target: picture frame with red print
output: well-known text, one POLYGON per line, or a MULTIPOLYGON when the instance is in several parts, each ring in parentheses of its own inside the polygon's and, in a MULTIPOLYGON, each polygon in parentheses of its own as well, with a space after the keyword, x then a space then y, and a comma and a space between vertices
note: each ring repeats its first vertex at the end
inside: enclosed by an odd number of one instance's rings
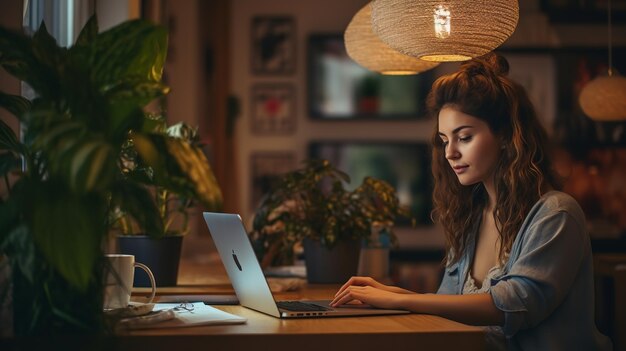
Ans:
POLYGON ((293 133, 296 127, 295 108, 295 100, 294 85, 287 83, 277 83, 273 84, 257 84, 252 87, 251 116, 251 130, 254 134, 267 135, 284 135, 293 133))

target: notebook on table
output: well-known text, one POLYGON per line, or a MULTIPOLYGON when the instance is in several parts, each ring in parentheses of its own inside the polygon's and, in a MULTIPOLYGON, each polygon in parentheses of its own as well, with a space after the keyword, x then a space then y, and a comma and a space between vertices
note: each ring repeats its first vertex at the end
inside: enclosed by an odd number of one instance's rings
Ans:
POLYGON ((409 311, 357 307, 344 307, 334 308, 329 306, 330 300, 275 301, 253 249, 240 216, 236 214, 231 214, 204 212, 203 215, 236 294, 242 306, 279 318, 300 318, 323 317, 356 316, 374 315, 407 314, 409 311))

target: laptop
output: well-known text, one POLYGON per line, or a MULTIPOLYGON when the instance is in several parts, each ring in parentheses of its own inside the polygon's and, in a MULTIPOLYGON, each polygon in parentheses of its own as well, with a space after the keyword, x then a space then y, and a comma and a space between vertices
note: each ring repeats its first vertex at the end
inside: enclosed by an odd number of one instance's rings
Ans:
POLYGON ((204 212, 203 215, 239 301, 242 306, 279 318, 300 318, 323 317, 356 316, 402 314, 406 314, 411 312, 403 310, 378 309, 371 307, 344 307, 334 308, 329 306, 330 300, 306 301, 276 301, 273 296, 254 252, 240 216, 236 214, 214 213, 204 212))

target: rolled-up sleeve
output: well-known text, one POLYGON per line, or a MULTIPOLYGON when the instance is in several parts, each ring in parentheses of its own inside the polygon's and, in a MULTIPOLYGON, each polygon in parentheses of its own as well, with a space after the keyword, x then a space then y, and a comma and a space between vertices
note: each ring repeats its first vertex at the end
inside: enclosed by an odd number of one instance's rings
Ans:
POLYGON ((584 221, 566 211, 558 210, 544 215, 532 222, 527 229, 520 233, 525 236, 521 241, 519 256, 505 275, 492 280, 492 285, 490 292, 496 307, 505 313, 505 319, 503 330, 507 337, 513 337, 519 330, 533 327, 549 316, 562 302, 575 280, 589 243, 584 227, 584 221))
POLYGON ((445 267, 443 276, 442 281, 436 294, 458 294, 460 277, 459 268, 459 263, 455 263, 445 267))

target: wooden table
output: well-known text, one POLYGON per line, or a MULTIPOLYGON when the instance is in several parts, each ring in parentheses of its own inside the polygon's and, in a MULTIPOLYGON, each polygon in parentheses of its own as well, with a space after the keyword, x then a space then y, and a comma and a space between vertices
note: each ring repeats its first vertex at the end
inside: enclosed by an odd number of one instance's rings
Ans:
POLYGON ((596 315, 599 319, 598 326, 612 338, 614 344, 615 350, 626 350, 626 254, 620 253, 602 253, 600 254, 594 254, 594 269, 596 284, 596 315))
MULTIPOLYGON (((275 318, 237 305, 215 307, 248 319, 247 324, 182 328, 176 329, 151 329, 126 332, 119 335, 119 349, 138 350, 266 350, 296 350, 300 351, 313 350, 321 351, 334 350, 414 350, 418 349, 457 350, 484 350, 484 335, 481 328, 469 326, 436 316, 418 314, 389 316, 318 318, 287 320, 275 318)), ((214 285, 200 285, 188 284, 173 288, 163 288, 158 290, 158 295, 185 294, 233 294, 232 288, 214 274, 210 276, 214 285)), ((277 299, 329 299, 339 287, 334 285, 305 285, 295 292, 283 292, 274 294, 277 299)), ((147 290, 135 290, 139 294, 144 294, 147 290)), ((198 280, 183 278, 182 281, 198 280)))

